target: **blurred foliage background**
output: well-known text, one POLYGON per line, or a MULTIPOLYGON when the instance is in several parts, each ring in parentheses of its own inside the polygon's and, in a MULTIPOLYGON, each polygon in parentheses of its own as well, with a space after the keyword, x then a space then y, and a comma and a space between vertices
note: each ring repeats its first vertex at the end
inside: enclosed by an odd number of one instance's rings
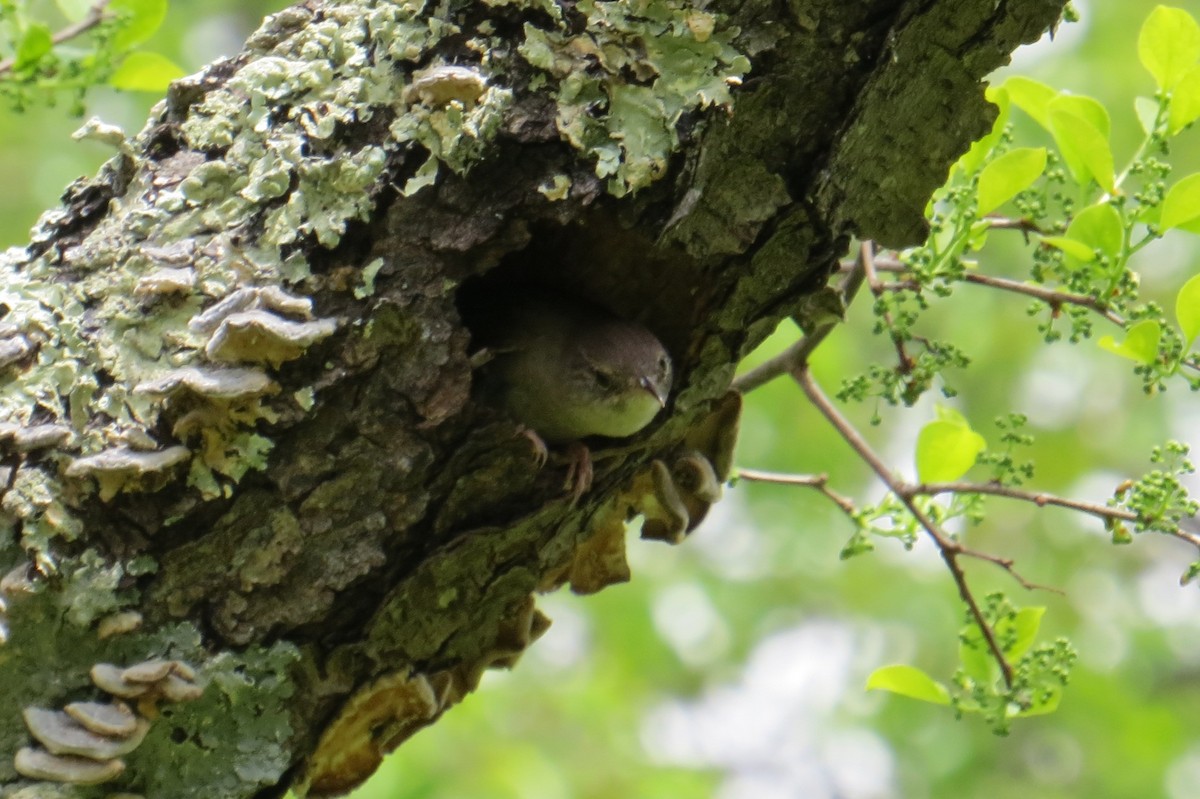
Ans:
MULTIPOLYGON (((630 539, 634 581, 584 600, 561 592, 540 602, 555 623, 512 673, 489 673, 478 692, 391 757, 355 799, 541 799, 592 798, 849 799, 1151 797, 1195 799, 1200 786, 1200 591, 1177 583, 1192 555, 1179 542, 1142 537, 1128 547, 1113 547, 1097 521, 993 499, 984 526, 966 532, 972 546, 1012 558, 1029 580, 1063 589, 1030 596, 986 563, 967 565, 977 593, 1000 587, 1021 604, 1048 605, 1042 636, 1068 635, 1080 649, 1080 661, 1058 713, 1017 722, 1009 738, 994 737, 978 719, 956 721, 947 709, 862 689, 867 674, 884 663, 910 662, 947 681, 953 672, 962 611, 952 582, 932 547, 923 540, 911 552, 882 541, 874 552, 843 563, 838 557, 851 525, 814 491, 740 482, 698 531, 680 548, 630 539)), ((1043 345, 1022 299, 965 285, 936 305, 924 323, 974 357, 973 368, 953 376, 959 410, 995 444, 991 419, 1011 410, 1029 414, 1037 472, 1029 487, 1102 502, 1122 479, 1144 472, 1151 447, 1167 438, 1200 442, 1200 404, 1182 385, 1148 398, 1125 362, 1091 343, 1043 345)), ((1113 116, 1113 148, 1121 165, 1140 137, 1131 102, 1154 87, 1136 60, 1136 33, 1152 2, 1101 3, 1076 2, 1082 21, 1021 52, 1006 74, 1019 73, 1102 100, 1113 116)), ((0 116, 0 240, 17 245, 70 180, 93 171, 110 154, 95 142, 72 143, 68 135, 83 121, 61 108, 0 116)), ((792 384, 780 379, 749 396, 737 458, 741 466, 831 475, 833 488, 861 499, 877 499, 881 489, 792 384)), ((264 14, 285 5, 278 0, 176 1, 153 45, 190 71, 237 48, 264 14)), ((860 300, 849 319, 818 351, 813 370, 828 392, 874 359, 888 361, 891 345, 870 335, 869 303, 860 300)), ((931 403, 906 411, 862 406, 846 409, 881 451, 910 476, 915 432, 934 415, 931 403), (878 409, 884 423, 871 429, 867 422, 878 409)), ((1177 230, 1140 254, 1144 293, 1167 299, 1196 269, 1196 241, 1177 230)), ((101 90, 88 97, 88 113, 136 132, 156 98, 101 90)), ((985 270, 1023 279, 1028 262, 1016 232, 989 248, 985 270)), ((1173 160, 1181 170, 1200 170, 1200 130, 1180 136, 1173 160)), ((781 350, 799 334, 789 323, 750 362, 781 350)), ((1017 114, 1019 143, 1048 144, 1045 135, 1017 114)), ((1178 3, 1200 16, 1200 0, 1178 3)))

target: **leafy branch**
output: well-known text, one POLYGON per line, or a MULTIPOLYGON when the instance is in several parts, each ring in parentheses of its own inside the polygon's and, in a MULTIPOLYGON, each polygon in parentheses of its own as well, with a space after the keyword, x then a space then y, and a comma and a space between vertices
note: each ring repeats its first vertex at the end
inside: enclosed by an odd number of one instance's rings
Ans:
MULTIPOLYGON (((113 16, 104 13, 111 0, 99 0, 89 8, 83 18, 63 28, 49 36, 49 42, 51 47, 60 45, 79 37, 113 16)), ((0 80, 9 74, 18 63, 18 57, 14 55, 0 61, 0 80)), ((44 38, 39 30, 38 38, 44 38)), ((27 53, 22 60, 28 60, 27 53)), ((40 43, 32 46, 40 47, 40 43)), ((27 49, 32 45, 26 45, 27 49)))
MULTIPOLYGON (((921 247, 879 255, 870 241, 861 243, 855 260, 838 264, 838 284, 825 290, 841 312, 866 285, 873 299, 874 329, 895 353, 894 363, 870 365, 866 373, 843 381, 838 400, 876 399, 909 406, 936 385, 946 397, 955 395, 946 371, 969 366, 970 358, 952 343, 931 338, 917 329, 929 305, 964 283, 1031 299, 1030 315, 1050 313, 1037 327, 1047 345, 1063 337, 1060 322, 1067 321, 1072 344, 1091 338, 1094 317, 1125 331, 1122 342, 1107 334, 1096 341, 1101 349, 1131 361, 1147 395, 1159 392, 1178 375, 1194 390, 1200 389, 1200 355, 1192 349, 1200 333, 1200 274, 1176 289, 1173 321, 1157 303, 1140 299, 1141 276, 1131 267, 1132 257, 1174 229, 1200 235, 1200 172, 1170 184, 1169 141, 1200 120, 1200 24, 1182 10, 1159 6, 1151 12, 1139 36, 1139 57, 1159 88, 1153 99, 1141 98, 1136 106, 1145 137, 1119 173, 1108 141, 1111 124, 1107 110, 1097 100, 1017 77, 989 90, 988 97, 1000 108, 996 128, 962 157, 929 205, 930 236, 921 247), (1030 251, 1029 280, 987 273, 972 259, 996 231, 1018 231, 1030 251), (1054 147, 1014 147, 1010 116, 1015 109, 1026 113, 1052 137, 1054 147)), ((1032 442, 1018 413, 998 421, 1007 451, 987 452, 985 440, 958 413, 942 407, 917 437, 917 481, 908 483, 886 464, 813 379, 808 361, 836 323, 827 316, 818 325, 803 315, 796 320, 805 334, 785 350, 735 379, 734 388, 747 393, 783 375, 790 375, 810 402, 890 492, 881 503, 865 508, 830 487, 827 475, 782 474, 742 468, 740 479, 812 488, 834 503, 856 526, 842 557, 872 550, 871 535, 899 538, 909 547, 920 534, 931 540, 952 576, 968 618, 960 636, 961 669, 956 675, 957 695, 912 666, 883 667, 871 677, 871 686, 985 715, 997 732, 1004 732, 1011 717, 1053 711, 1075 655, 1067 641, 1033 646, 1043 608, 1016 608, 1002 595, 977 598, 963 569, 963 559, 981 560, 1001 568, 1025 589, 1046 588, 1024 579, 1010 559, 967 547, 945 528, 951 519, 981 522, 984 496, 994 496, 1042 507, 1055 506, 1100 520, 1117 545, 1132 541, 1134 532, 1151 531, 1172 536, 1200 550, 1199 504, 1188 496, 1183 477, 1194 471, 1186 446, 1173 441, 1153 451, 1151 472, 1121 484, 1106 505, 1024 488, 1034 466, 1014 460, 1011 448, 1032 442), (992 466, 992 479, 972 482, 964 476, 977 462, 992 466)), ((1181 577, 1183 584, 1200 577, 1198 558, 1181 577)))

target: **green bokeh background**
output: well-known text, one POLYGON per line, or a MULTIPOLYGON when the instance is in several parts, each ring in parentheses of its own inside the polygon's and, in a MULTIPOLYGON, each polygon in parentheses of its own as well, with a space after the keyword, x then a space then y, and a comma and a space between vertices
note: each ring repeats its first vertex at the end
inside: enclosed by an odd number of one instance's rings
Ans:
MULTIPOLYGON (((814 491, 742 483, 733 488, 701 529, 677 549, 630 538, 634 582, 583 600, 562 592, 542 599, 541 607, 556 623, 512 673, 489 673, 478 692, 401 748, 356 799, 539 799, 594 798, 849 799, 985 797, 989 799, 1195 798, 1200 790, 1200 591, 1176 583, 1192 554, 1175 542, 1144 537, 1129 547, 1112 547, 1097 522, 993 499, 986 525, 966 533, 973 546, 1014 558, 1025 577, 1065 592, 1026 594, 1000 571, 970 563, 969 576, 981 595, 994 588, 1008 591, 1019 604, 1047 605, 1044 636, 1069 635, 1082 656, 1059 713, 1017 723, 1008 738, 996 738, 977 720, 956 721, 946 709, 862 690, 867 673, 888 662, 912 663, 945 680, 952 674, 961 613, 952 582, 927 541, 910 552, 886 540, 871 554, 843 563, 837 555, 852 530, 814 491)), ((953 376, 958 410, 995 443, 991 419, 1012 409, 1029 414, 1037 436, 1035 487, 1102 502, 1117 483, 1144 470, 1150 448, 1168 437, 1195 442, 1200 426, 1197 398, 1180 386, 1148 399, 1126 364, 1093 344, 1042 346, 1022 299, 967 286, 936 306, 923 324, 932 336, 953 339, 975 359, 972 369, 953 376)), ((1136 59, 1136 32, 1152 2, 1076 3, 1084 20, 1020 54, 1016 71, 1102 100, 1110 109, 1118 165, 1131 153, 1139 137, 1131 99, 1153 88, 1136 59)), ((99 144, 68 139, 81 120, 54 109, 0 117, 0 242, 20 245, 40 210, 51 207, 68 181, 93 171, 109 153, 99 144)), ((737 462, 746 467, 831 475, 835 489, 862 499, 878 498, 880 489, 791 383, 778 380, 749 397, 737 462)), ((191 71, 236 47, 264 13, 284 5, 246 0, 175 1, 163 31, 151 44, 191 71)), ((861 302, 815 357, 814 372, 828 390, 875 358, 888 360, 889 346, 870 335, 869 309, 861 302)), ((1182 232, 1141 253, 1144 293, 1164 299, 1197 269, 1194 241, 1182 232)), ((848 408, 878 449, 911 475, 912 444, 933 405, 900 413, 883 407, 880 427, 866 425, 875 407, 848 408)), ((154 98, 99 91, 89 99, 89 113, 136 131, 154 98)), ((1015 233, 989 250, 983 269, 1023 280, 1026 260, 1015 233)), ((1200 130, 1179 137, 1173 158, 1182 170, 1200 170, 1200 130)), ((777 353, 798 335, 788 323, 751 360, 777 353)), ((1043 136, 1020 118, 1019 136, 1041 144, 1043 136)), ((1181 5, 1200 16, 1200 1, 1181 5)))

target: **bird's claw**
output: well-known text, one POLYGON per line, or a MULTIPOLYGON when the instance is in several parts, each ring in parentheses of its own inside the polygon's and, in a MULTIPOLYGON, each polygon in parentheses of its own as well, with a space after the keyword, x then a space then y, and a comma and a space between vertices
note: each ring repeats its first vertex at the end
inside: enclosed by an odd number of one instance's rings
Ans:
POLYGON ((545 465, 549 456, 549 452, 546 444, 542 438, 533 430, 528 428, 522 428, 518 434, 528 439, 532 447, 535 466, 539 469, 545 465))
POLYGON ((576 504, 579 500, 591 487, 594 475, 592 460, 588 447, 581 442, 576 441, 568 445, 567 456, 569 464, 564 489, 570 492, 572 505, 576 504))

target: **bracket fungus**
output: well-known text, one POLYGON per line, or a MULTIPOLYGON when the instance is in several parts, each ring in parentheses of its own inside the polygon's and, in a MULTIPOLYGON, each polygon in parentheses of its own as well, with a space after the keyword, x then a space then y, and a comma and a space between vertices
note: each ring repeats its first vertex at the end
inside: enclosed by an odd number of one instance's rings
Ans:
POLYGON ((215 361, 236 362, 263 362, 276 366, 298 357, 311 345, 333 334, 336 329, 336 322, 330 318, 304 322, 292 321, 263 310, 253 310, 231 314, 223 319, 207 343, 205 350, 207 356, 215 361))
POLYGON ((103 640, 118 635, 132 632, 140 628, 143 622, 143 615, 136 611, 121 611, 102 618, 98 623, 97 632, 98 639, 103 640))
POLYGON ((61 446, 69 442, 73 435, 71 429, 64 425, 50 423, 31 426, 27 427, 11 423, 0 424, 0 444, 10 440, 16 452, 25 453, 48 448, 61 446))
POLYGON ((95 785, 111 781, 121 775, 125 767, 123 761, 117 760, 98 761, 76 756, 66 756, 54 755, 44 750, 28 747, 21 747, 14 756, 14 768, 20 775, 33 779, 81 785, 95 785))
MULTIPOLYGON (((74 755, 97 761, 110 760, 132 752, 141 743, 149 729, 150 721, 130 715, 133 729, 126 731, 122 728, 115 732, 100 733, 86 727, 72 715, 65 712, 34 707, 24 708, 23 717, 31 735, 53 755, 74 755)), ((101 727, 105 717, 89 711, 81 714, 101 727)))
POLYGON ((197 684, 195 671, 179 660, 150 660, 125 668, 105 663, 96 663, 89 672, 93 682, 98 687, 119 698, 138 700, 139 709, 148 714, 153 712, 154 704, 159 698, 174 702, 190 701, 201 697, 204 688, 197 684))
POLYGON ((458 100, 466 109, 473 108, 487 88, 487 81, 479 71, 469 67, 450 65, 441 65, 414 73, 412 82, 404 89, 404 100, 411 104, 419 103, 432 107, 441 107, 458 100))
POLYGON ((143 298, 175 294, 186 294, 192 290, 196 282, 196 274, 195 269, 188 267, 163 267, 141 277, 134 289, 134 295, 143 298))
POLYGON ((138 719, 128 705, 122 702, 105 703, 97 702, 74 702, 64 706, 64 712, 86 729, 101 735, 114 736, 129 736, 136 732, 138 725, 138 719))
POLYGON ((32 352, 34 346, 25 335, 16 333, 0 338, 0 369, 7 367, 22 360, 32 352))
POLYGON ((341 794, 357 786, 375 771, 384 756, 414 732, 432 721, 442 709, 426 675, 400 671, 379 678, 350 697, 334 722, 326 728, 310 761, 306 773, 296 790, 299 796, 319 797, 341 794))
POLYGON ((147 452, 139 451, 123 446, 117 447, 74 460, 65 470, 65 476, 73 478, 94 477, 98 485, 101 499, 107 501, 126 487, 139 487, 145 482, 153 482, 153 478, 160 478, 172 468, 190 459, 191 453, 187 447, 176 445, 162 450, 147 452))
POLYGON ((312 319, 312 302, 309 298, 292 295, 275 286, 266 287, 245 287, 237 289, 224 298, 192 318, 189 322, 189 329, 198 334, 207 335, 214 333, 225 319, 234 314, 242 312, 263 309, 304 320, 312 319))
POLYGON ((168 397, 187 392, 206 399, 223 400, 249 399, 276 392, 279 386, 262 369, 251 367, 217 368, 185 367, 167 373, 153 380, 142 382, 135 387, 134 393, 168 397))

